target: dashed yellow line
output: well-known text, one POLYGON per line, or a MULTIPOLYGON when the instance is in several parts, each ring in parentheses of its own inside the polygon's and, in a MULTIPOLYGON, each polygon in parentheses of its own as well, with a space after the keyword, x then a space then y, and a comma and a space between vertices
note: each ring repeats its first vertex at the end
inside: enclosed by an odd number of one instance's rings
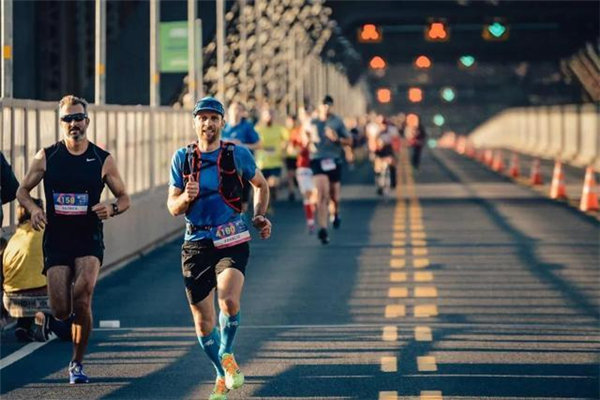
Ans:
POLYGON ((407 274, 403 272, 394 272, 390 273, 390 281, 393 282, 406 282, 407 278, 407 274))
POLYGON ((424 326, 416 326, 414 332, 416 341, 432 341, 433 338, 431 328, 424 326))
POLYGON ((414 275, 414 281, 417 282, 428 282, 433 281, 434 277, 433 273, 431 272, 415 272, 414 275))
POLYGON ((401 231, 398 231, 394 232, 393 237, 394 240, 405 240, 406 238, 406 231, 405 233, 403 228, 401 231))
POLYGON ((406 250, 403 248, 392 248, 391 253, 392 256, 402 256, 406 255, 406 250))
POLYGON ((414 259, 413 264, 415 268, 425 268, 429 266, 430 264, 429 259, 425 258, 416 258, 418 259, 414 259))
POLYGON ((392 258, 390 261, 390 267, 393 268, 404 268, 406 264, 406 260, 397 258, 392 258))
POLYGON ((433 304, 423 304, 421 305, 415 305, 414 310, 414 316, 418 318, 425 318, 435 316, 439 315, 438 314, 437 305, 433 304))
POLYGON ((383 391, 379 392, 379 400, 398 400, 398 393, 395 391, 383 391))
POLYGON ((418 371, 423 372, 430 372, 437 371, 437 366, 435 357, 431 356, 421 356, 417 357, 417 363, 418 371))
POLYGON ((420 394, 420 399, 418 400, 443 400, 443 396, 441 391, 421 391, 420 394))
POLYGON ((420 298, 434 298, 438 296, 438 293, 436 287, 430 286, 417 286, 415 289, 415 297, 420 298))
POLYGON ((387 305, 385 308, 385 318, 393 318, 404 317, 406 314, 406 309, 405 305, 394 304, 392 305, 387 305))
POLYGON ((397 287, 393 287, 388 289, 388 297, 393 298, 407 298, 408 296, 408 289, 406 288, 397 287))
POLYGON ((425 240, 415 239, 411 239, 411 245, 414 246, 426 246, 427 242, 425 240))
POLYGON ((427 256, 428 254, 428 250, 425 248, 422 247, 412 248, 412 254, 415 256, 427 256))
POLYGON ((381 371, 384 372, 397 372, 398 368, 397 362, 398 364, 397 358, 393 356, 383 356, 385 357, 381 357, 381 371))
POLYGON ((382 336, 382 340, 385 341, 396 341, 398 338, 398 331, 396 326, 384 326, 382 336))
POLYGON ((426 239, 426 233, 424 232, 413 232, 412 234, 412 238, 415 239, 426 239))
POLYGON ((392 242, 392 246, 395 247, 404 247, 406 244, 407 243, 403 240, 395 240, 392 242))

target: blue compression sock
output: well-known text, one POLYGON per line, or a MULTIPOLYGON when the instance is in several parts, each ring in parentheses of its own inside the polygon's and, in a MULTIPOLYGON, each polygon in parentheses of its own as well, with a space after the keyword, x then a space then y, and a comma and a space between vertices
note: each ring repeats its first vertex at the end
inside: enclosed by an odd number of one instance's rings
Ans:
POLYGON ((221 356, 225 353, 232 353, 232 349, 236 333, 240 322, 241 313, 239 310, 236 315, 232 316, 227 316, 221 311, 219 315, 219 321, 221 328, 221 342, 219 350, 219 356, 221 356))
POLYGON ((219 332, 215 326, 210 335, 202 337, 200 335, 198 338, 200 345, 214 366, 219 377, 221 377, 225 375, 222 367, 220 361, 219 352, 219 348, 221 340, 219 332))

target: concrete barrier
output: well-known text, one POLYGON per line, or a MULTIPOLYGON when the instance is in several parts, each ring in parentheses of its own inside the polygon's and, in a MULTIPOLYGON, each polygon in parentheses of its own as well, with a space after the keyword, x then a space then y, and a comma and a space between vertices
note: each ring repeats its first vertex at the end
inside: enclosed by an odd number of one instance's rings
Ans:
POLYGON ((493 117, 474 130, 469 136, 470 141, 477 147, 484 148, 504 148, 520 151, 533 156, 549 159, 559 159, 566 163, 579 167, 593 166, 596 171, 600 170, 600 105, 595 104, 518 108, 508 109, 493 117))

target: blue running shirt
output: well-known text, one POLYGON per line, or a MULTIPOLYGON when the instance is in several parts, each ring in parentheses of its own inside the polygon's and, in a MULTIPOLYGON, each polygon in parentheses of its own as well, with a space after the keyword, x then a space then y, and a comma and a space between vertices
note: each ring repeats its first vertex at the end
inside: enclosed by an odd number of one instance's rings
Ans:
MULTIPOLYGON (((200 198, 194 202, 185 217, 186 223, 201 226, 205 225, 216 226, 241 219, 240 215, 224 202, 218 191, 218 172, 217 161, 221 148, 210 152, 201 152, 202 167, 200 173, 200 198)), ((249 150, 243 146, 234 146, 234 162, 238 171, 244 179, 250 180, 255 176, 256 170, 255 160, 249 150)), ((182 147, 175 152, 172 159, 169 185, 184 190, 183 168, 186 157, 187 147, 182 147)), ((205 231, 197 231, 190 235, 186 230, 185 241, 195 241, 209 237, 209 233, 205 231)))

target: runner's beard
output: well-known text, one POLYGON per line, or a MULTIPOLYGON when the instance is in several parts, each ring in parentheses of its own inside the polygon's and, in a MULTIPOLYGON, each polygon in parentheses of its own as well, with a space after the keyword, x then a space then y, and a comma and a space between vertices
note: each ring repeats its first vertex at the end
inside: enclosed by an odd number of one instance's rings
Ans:
POLYGON ((79 141, 83 139, 85 135, 85 131, 84 131, 80 129, 73 129, 68 132, 67 137, 75 141, 79 141))
POLYGON ((205 140, 208 144, 212 144, 218 141, 219 139, 219 133, 216 129, 211 131, 206 131, 201 133, 201 138, 205 140))

